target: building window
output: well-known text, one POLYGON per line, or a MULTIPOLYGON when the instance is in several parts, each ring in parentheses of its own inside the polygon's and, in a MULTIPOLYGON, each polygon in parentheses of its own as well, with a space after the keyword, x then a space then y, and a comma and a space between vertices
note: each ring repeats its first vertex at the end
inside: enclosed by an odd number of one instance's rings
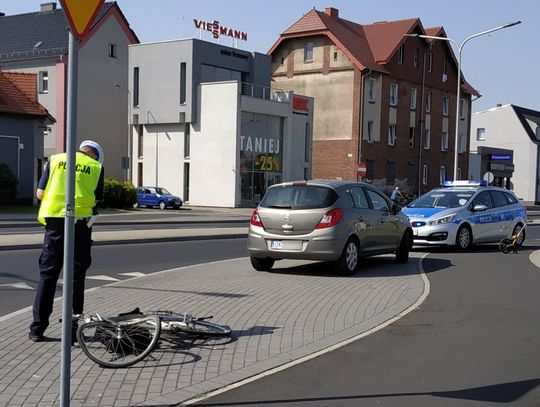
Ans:
POLYGON ((426 149, 430 149, 431 142, 430 137, 430 129, 428 128, 425 129, 425 134, 423 142, 423 148, 426 149))
POLYGON ((283 57, 281 57, 280 60, 280 65, 283 65, 284 63, 285 58, 283 57))
POLYGON ((139 104, 139 67, 135 67, 133 73, 133 106, 138 108, 139 104))
POLYGON ((183 180, 184 183, 183 188, 183 201, 185 202, 189 202, 189 198, 190 198, 189 194, 190 174, 190 164, 191 163, 188 162, 184 163, 183 180))
POLYGON ((410 104, 410 108, 414 110, 415 109, 416 109, 417 91, 417 89, 416 88, 412 88, 411 91, 411 97, 410 104))
POLYGON ((310 129, 310 125, 309 123, 305 123, 305 135, 304 154, 304 158, 305 162, 309 162, 310 160, 311 144, 310 129))
POLYGON ((398 85, 394 83, 392 83, 390 87, 390 105, 393 106, 397 106, 398 100, 398 85))
POLYGON ((459 108, 459 116, 461 120, 464 120, 465 118, 465 99, 460 99, 459 108))
POLYGON ((446 180, 446 166, 440 166, 439 179, 440 185, 444 185, 444 183, 446 180))
POLYGON ((443 63, 443 70, 442 81, 443 83, 447 81, 448 77, 447 76, 447 60, 444 56, 442 63, 443 63))
POLYGON ((333 60, 336 61, 338 60, 338 53, 336 50, 333 54, 333 60))
POLYGON ((190 156, 190 124, 185 122, 184 127, 184 158, 189 158, 190 156))
POLYGON ((476 133, 476 140, 479 141, 485 141, 486 139, 485 128, 477 128, 476 133))
POLYGON ((373 143, 373 135, 374 125, 374 121, 370 120, 369 119, 367 126, 367 139, 368 143, 373 143))
POLYGON ((414 51, 413 63, 414 67, 414 68, 418 68, 419 62, 418 64, 419 58, 419 50, 417 47, 414 51))
POLYGON ((141 162, 139 162, 137 167, 137 186, 139 186, 139 187, 143 185, 143 163, 141 162))
POLYGON ((442 133, 441 142, 441 151, 448 151, 448 133, 447 131, 443 131, 442 133))
POLYGON ((398 64, 403 64, 404 60, 404 44, 401 44, 398 50, 398 64))
POLYGON ((309 62, 313 61, 313 57, 314 43, 312 42, 308 42, 305 44, 304 51, 304 62, 309 62))
POLYGON ((372 102, 375 101, 375 80, 371 78, 368 81, 368 101, 372 102))
POLYGON ((388 185, 392 185, 395 183, 396 173, 396 162, 392 161, 387 161, 387 166, 386 170, 387 174, 386 175, 386 184, 388 185))
POLYGON ((432 99, 432 95, 431 91, 427 91, 426 94, 425 110, 426 112, 430 112, 431 111, 432 99))
POLYGON ((458 167, 457 170, 457 180, 461 180, 462 178, 462 171, 460 167, 458 167))
POLYGON ((428 60, 427 61, 427 68, 428 72, 432 72, 432 54, 430 51, 427 56, 428 60))
POLYGON ((465 138, 463 134, 459 134, 458 141, 458 149, 459 153, 462 153, 466 151, 465 140, 465 138))
POLYGON ((415 142, 415 127, 409 127, 409 148, 414 148, 415 142))
POLYGON ((449 97, 445 96, 442 101, 442 114, 446 116, 448 116, 449 110, 449 97))
POLYGON ((108 54, 109 57, 113 58, 117 58, 117 45, 113 43, 109 43, 108 54))
POLYGON ((427 185, 428 181, 428 171, 429 169, 427 164, 425 164, 423 165, 422 174, 422 183, 423 185, 427 185))
POLYGON ((180 104, 185 104, 186 102, 186 72, 187 66, 185 62, 181 62, 180 67, 180 104))
POLYGON ((388 138, 388 145, 395 145, 397 136, 396 135, 396 124, 391 124, 389 125, 388 138))
POLYGON ((137 145, 138 149, 138 157, 141 158, 143 157, 143 132, 144 130, 143 125, 138 125, 137 134, 138 132, 138 137, 137 141, 138 141, 137 145))
POLYGON ((38 85, 39 93, 48 93, 48 71, 40 71, 38 77, 38 81, 39 81, 38 85))

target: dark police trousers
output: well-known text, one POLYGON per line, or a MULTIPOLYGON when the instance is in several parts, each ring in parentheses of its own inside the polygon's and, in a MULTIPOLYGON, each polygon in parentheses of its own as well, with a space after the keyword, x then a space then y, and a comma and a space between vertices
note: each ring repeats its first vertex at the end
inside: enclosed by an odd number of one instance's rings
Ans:
MULTIPOLYGON (((63 266, 64 244, 64 218, 46 218, 46 222, 43 249, 39 261, 40 276, 33 308, 33 320, 30 329, 35 335, 42 335, 49 324, 49 318, 53 310, 53 304, 60 272, 63 266)), ((86 272, 91 264, 91 250, 92 242, 91 237, 92 229, 87 227, 86 221, 80 219, 75 221, 73 295, 73 314, 79 314, 83 313, 85 281, 86 272)))

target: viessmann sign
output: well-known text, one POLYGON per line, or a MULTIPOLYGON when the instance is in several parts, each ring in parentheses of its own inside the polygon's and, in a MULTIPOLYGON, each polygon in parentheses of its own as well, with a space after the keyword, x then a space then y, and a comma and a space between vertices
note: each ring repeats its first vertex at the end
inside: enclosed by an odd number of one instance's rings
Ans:
POLYGON ((212 33, 213 38, 217 39, 221 36, 228 36, 233 38, 242 40, 247 41, 247 33, 220 25, 219 21, 215 20, 211 21, 206 21, 197 19, 193 19, 195 27, 199 29, 207 31, 212 33))

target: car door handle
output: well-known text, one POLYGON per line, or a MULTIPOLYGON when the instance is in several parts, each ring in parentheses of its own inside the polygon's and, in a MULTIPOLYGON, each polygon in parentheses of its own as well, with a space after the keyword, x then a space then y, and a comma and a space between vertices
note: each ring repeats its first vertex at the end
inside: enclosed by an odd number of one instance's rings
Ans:
POLYGON ((282 230, 287 231, 291 231, 295 228, 294 227, 293 225, 285 224, 283 225, 282 226, 282 230))

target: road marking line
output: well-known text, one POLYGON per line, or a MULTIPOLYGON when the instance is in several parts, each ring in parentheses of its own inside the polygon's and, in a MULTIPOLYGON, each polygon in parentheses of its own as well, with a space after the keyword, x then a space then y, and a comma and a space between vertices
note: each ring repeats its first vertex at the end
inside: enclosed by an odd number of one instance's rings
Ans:
POLYGON ((0 287, 9 287, 21 289, 26 289, 33 290, 33 288, 27 284, 23 282, 19 282, 21 283, 14 283, 4 284, 0 284, 0 287))
POLYGON ((104 275, 97 275, 93 276, 86 276, 86 279, 96 280, 111 281, 120 281, 120 279, 104 275))
POLYGON ((119 275, 129 276, 134 277, 139 277, 147 275, 145 273, 137 272, 128 272, 126 273, 119 273, 119 275))
POLYGON ((190 405, 207 399, 245 385, 260 379, 282 371, 294 366, 305 362, 340 348, 365 337, 384 328, 405 316, 414 310, 423 303, 429 294, 430 290, 430 283, 424 271, 422 263, 424 259, 430 253, 424 253, 420 258, 418 265, 419 272, 424 282, 424 291, 415 303, 397 315, 383 323, 369 330, 327 348, 303 357, 268 370, 251 377, 213 391, 208 392, 201 396, 196 397, 183 402, 182 405, 190 405))

